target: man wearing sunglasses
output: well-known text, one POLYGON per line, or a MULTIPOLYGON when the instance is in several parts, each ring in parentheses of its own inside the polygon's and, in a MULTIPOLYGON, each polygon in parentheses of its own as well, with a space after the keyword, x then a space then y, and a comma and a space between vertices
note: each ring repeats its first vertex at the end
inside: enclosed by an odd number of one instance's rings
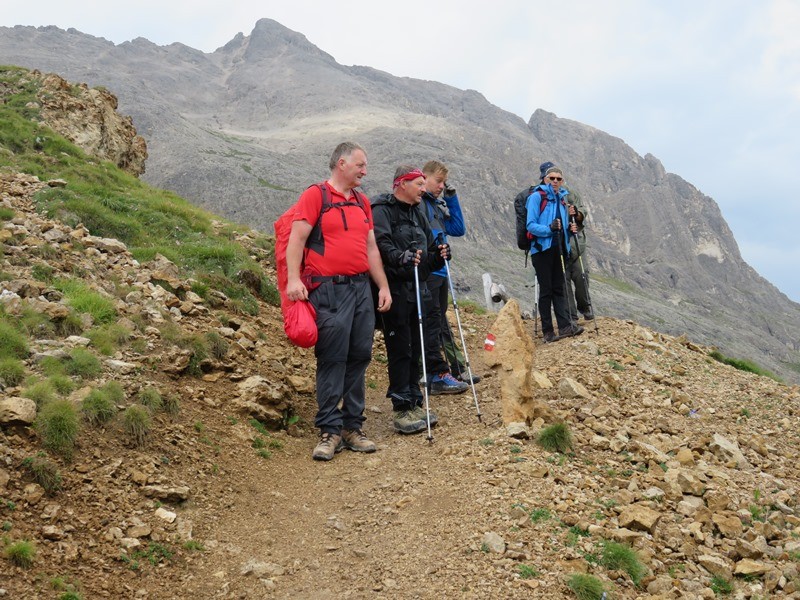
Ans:
POLYGON ((582 333, 584 329, 572 321, 566 295, 566 263, 570 254, 570 243, 565 224, 573 234, 578 232, 578 223, 570 223, 567 197, 570 193, 563 186, 563 171, 554 165, 548 166, 545 162, 542 176, 542 183, 534 188, 527 201, 527 229, 533 237, 530 250, 531 258, 539 285, 539 301, 538 305, 544 341, 548 342, 582 333), (555 313, 559 335, 555 333, 551 310, 555 313))

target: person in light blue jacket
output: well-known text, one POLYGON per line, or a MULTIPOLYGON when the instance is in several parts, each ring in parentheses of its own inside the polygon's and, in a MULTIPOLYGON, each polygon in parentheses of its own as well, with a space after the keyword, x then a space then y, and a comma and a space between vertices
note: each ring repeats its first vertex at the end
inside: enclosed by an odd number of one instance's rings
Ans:
MULTIPOLYGON (((551 166, 544 173, 541 184, 534 188, 527 201, 527 230, 532 236, 530 253, 539 286, 539 300, 538 305, 544 342, 548 342, 582 333, 584 329, 571 321, 566 295, 564 266, 570 251, 569 236, 565 235, 564 224, 569 224, 569 215, 567 205, 568 190, 562 187, 564 173, 557 167, 551 166), (555 312, 559 334, 555 334, 551 310, 555 312)), ((573 233, 577 231, 577 224, 570 224, 573 233)))

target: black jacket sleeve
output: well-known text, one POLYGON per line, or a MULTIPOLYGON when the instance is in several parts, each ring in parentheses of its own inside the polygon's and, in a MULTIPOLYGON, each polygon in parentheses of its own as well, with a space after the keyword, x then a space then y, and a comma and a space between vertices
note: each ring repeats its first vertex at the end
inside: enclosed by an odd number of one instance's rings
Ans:
POLYGON ((389 281, 413 281, 413 268, 399 266, 400 258, 407 248, 401 248, 397 245, 393 235, 391 213, 392 207, 387 204, 381 204, 373 207, 373 223, 377 246, 380 252, 386 274, 389 281))

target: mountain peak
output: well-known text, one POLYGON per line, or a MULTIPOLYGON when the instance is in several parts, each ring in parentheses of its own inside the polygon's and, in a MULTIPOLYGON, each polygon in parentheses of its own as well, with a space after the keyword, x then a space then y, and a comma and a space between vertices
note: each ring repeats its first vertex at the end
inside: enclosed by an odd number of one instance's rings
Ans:
POLYGON ((225 50, 230 50, 240 47, 244 42, 246 46, 245 57, 251 60, 257 60, 268 57, 273 57, 277 54, 289 53, 294 54, 306 54, 325 58, 331 61, 335 62, 332 56, 322 51, 308 40, 303 34, 294 31, 269 18, 261 18, 256 23, 250 35, 243 39, 241 32, 222 48, 225 50))

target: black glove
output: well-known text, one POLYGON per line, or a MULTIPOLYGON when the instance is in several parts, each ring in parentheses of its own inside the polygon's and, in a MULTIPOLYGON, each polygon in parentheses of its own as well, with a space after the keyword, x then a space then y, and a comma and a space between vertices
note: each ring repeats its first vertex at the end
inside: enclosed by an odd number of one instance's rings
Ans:
POLYGON ((444 246, 445 254, 444 258, 446 259, 444 260, 450 261, 452 257, 451 248, 449 244, 445 243, 444 246))
POLYGON ((415 250, 409 249, 401 253, 399 260, 399 265, 403 267, 414 267, 415 261, 417 255, 415 250))
POLYGON ((444 198, 448 198, 456 196, 456 192, 455 188, 448 183, 445 183, 444 194, 444 198))
POLYGON ((448 207, 444 199, 438 199, 436 202, 436 207, 441 212, 443 219, 450 219, 451 215, 448 207))
POLYGON ((556 218, 552 222, 549 227, 550 227, 551 231, 557 231, 561 230, 561 224, 560 219, 556 218))

